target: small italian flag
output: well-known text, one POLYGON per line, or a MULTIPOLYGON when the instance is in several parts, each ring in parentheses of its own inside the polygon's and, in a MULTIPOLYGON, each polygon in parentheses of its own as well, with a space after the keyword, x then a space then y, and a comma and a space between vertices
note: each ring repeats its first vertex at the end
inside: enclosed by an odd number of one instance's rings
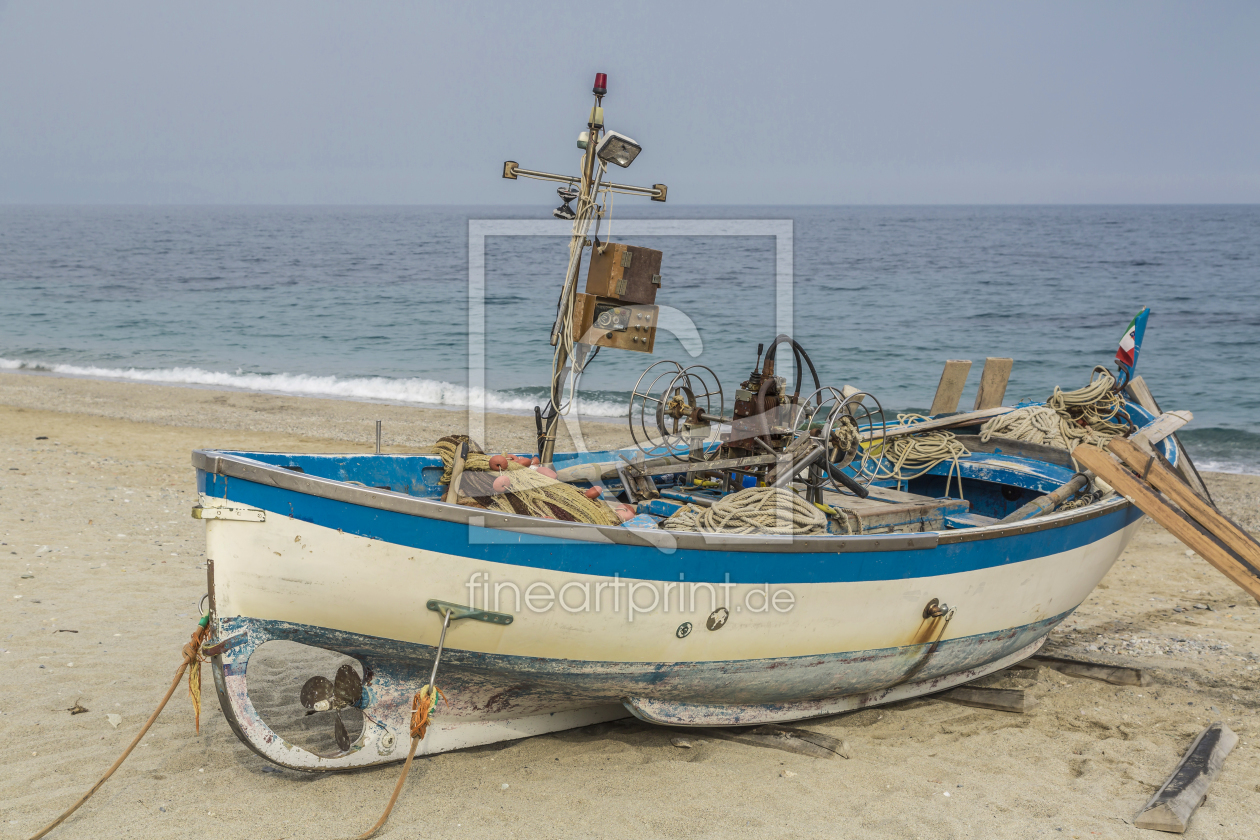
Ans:
POLYGON ((1117 365, 1125 369, 1131 374, 1135 368, 1150 311, 1148 307, 1142 309, 1133 319, 1126 329, 1120 341, 1115 360, 1117 365))

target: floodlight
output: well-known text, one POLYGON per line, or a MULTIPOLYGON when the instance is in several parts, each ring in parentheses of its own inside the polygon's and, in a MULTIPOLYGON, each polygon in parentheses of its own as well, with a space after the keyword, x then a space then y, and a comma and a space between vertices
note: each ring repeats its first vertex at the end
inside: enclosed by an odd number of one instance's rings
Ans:
POLYGON ((599 141, 597 148, 597 157, 606 163, 613 163, 623 168, 628 167, 642 150, 641 146, 630 138, 616 132, 610 131, 599 141))

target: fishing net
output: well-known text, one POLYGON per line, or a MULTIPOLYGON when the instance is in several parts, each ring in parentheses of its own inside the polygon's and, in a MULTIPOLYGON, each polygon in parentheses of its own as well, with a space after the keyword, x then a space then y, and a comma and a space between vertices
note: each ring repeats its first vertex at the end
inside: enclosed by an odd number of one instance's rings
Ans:
POLYGON ((623 519, 602 500, 587 498, 582 490, 525 466, 506 455, 507 467, 504 471, 490 470, 489 457, 464 434, 440 438, 435 447, 446 469, 440 482, 449 485, 456 452, 464 442, 470 445, 459 484, 457 502, 462 505, 522 515, 589 524, 619 526, 623 519), (494 482, 502 475, 508 475, 508 487, 501 491, 494 490, 494 482))

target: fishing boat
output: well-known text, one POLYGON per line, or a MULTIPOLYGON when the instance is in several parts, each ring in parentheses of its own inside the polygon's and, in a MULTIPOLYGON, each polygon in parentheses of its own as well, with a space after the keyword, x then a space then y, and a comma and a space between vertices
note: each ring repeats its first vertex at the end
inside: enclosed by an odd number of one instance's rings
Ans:
POLYGON ((1121 387, 1132 370, 1146 313, 1131 323, 1117 376, 1098 368, 1086 388, 1036 404, 1003 407, 1002 359, 986 369, 976 410, 960 413, 945 375, 930 415, 887 418, 872 387, 824 386, 805 348, 785 334, 758 348, 750 373, 728 397, 713 369, 664 361, 651 365, 633 389, 628 414, 632 446, 612 451, 554 451, 566 395, 598 348, 650 353, 655 345, 661 254, 599 239, 600 224, 613 192, 665 200, 666 186, 634 187, 607 181, 607 165, 628 166, 640 146, 602 124, 606 77, 598 76, 578 176, 555 175, 505 163, 503 177, 557 181, 563 205, 554 212, 574 225, 553 335, 551 403, 538 411, 536 451, 487 455, 468 439, 453 435, 428 454, 339 454, 195 451, 199 516, 206 525, 209 627, 201 652, 210 659, 220 705, 231 728, 252 751, 281 766, 308 771, 344 770, 401 760, 415 744, 416 693, 429 684, 442 689, 417 751, 432 754, 633 716, 661 726, 734 726, 797 721, 883 704, 959 686, 1030 657, 1092 591, 1126 547, 1142 514, 1114 490, 1075 464, 1067 447, 1092 435, 1139 435, 1175 467, 1182 456, 1166 419, 1124 399, 1121 387), (348 656, 334 674, 311 674, 300 690, 301 715, 323 715, 335 733, 335 749, 314 752, 281 735, 250 696, 266 673, 250 667, 261 647, 279 640, 348 656), (1038 417, 1064 426, 1058 445, 1032 440, 1038 417), (346 726, 348 711, 357 710, 362 725, 346 726), (578 290, 585 258, 587 289, 578 290))

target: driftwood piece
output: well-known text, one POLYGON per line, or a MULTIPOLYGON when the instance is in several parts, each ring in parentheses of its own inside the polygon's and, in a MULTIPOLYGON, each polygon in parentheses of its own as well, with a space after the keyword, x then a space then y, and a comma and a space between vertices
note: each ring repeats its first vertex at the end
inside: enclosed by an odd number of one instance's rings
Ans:
POLYGON ((840 740, 824 734, 803 729, 791 728, 769 724, 750 729, 703 729, 705 734, 725 740, 757 746, 773 748, 822 759, 848 758, 848 750, 840 740))
POLYGON ((960 399, 968 377, 972 362, 968 360, 947 360, 929 413, 933 415, 957 411, 960 399))
POLYGON ((937 694, 939 698, 964 705, 1021 714, 1029 712, 1038 705, 1038 701, 1022 690, 972 687, 960 687, 937 694))
POLYGON ((1002 404, 1007 387, 1014 360, 1010 358, 988 357, 985 361, 977 394, 974 409, 978 410, 997 407, 1002 404))
POLYGON ((1228 754, 1238 742, 1238 736, 1223 723, 1215 722, 1202 731, 1193 742, 1163 786, 1157 791, 1136 816, 1134 826, 1182 834, 1187 830, 1192 815, 1206 797, 1206 792, 1219 773, 1228 754))
POLYGON ((1031 658, 1031 665, 1043 664, 1066 675, 1097 680, 1115 685, 1130 686, 1148 686, 1154 683, 1149 674, 1142 669, 1122 666, 1113 666, 1061 657, 1037 654, 1031 658))

